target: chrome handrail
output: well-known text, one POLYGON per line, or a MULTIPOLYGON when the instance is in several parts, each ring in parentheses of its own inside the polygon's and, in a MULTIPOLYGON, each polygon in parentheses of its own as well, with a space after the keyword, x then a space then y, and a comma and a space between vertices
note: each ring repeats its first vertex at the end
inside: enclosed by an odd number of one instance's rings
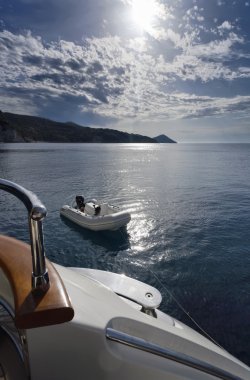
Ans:
POLYGON ((169 349, 165 348, 154 343, 149 342, 143 339, 117 330, 107 326, 106 333, 106 338, 112 341, 118 342, 131 347, 162 357, 179 363, 193 368, 223 380, 242 380, 244 379, 229 372, 225 370, 203 361, 182 353, 169 349))
POLYGON ((48 272, 46 267, 45 258, 42 221, 47 215, 47 211, 45 207, 35 194, 21 186, 13 182, 0 178, 0 189, 10 193, 21 200, 27 208, 29 221, 29 227, 31 247, 32 261, 32 276, 31 274, 32 282, 32 289, 35 291, 45 292, 50 288, 48 272))

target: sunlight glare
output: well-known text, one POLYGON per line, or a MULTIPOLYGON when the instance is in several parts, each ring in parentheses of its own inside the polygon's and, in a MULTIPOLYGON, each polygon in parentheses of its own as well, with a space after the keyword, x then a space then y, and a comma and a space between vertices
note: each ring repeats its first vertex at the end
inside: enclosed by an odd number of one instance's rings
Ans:
POLYGON ((133 0, 132 5, 132 12, 135 23, 143 30, 148 32, 152 29, 154 16, 155 17, 157 15, 158 11, 157 4, 156 0, 133 0))

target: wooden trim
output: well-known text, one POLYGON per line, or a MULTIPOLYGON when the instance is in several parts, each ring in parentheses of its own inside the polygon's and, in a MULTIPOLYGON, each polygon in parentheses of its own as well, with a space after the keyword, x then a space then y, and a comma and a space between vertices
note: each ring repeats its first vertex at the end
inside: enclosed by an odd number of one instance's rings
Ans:
POLYGON ((0 235, 0 265, 9 281, 13 292, 15 307, 15 323, 17 328, 24 329, 39 327, 57 324, 70 321, 74 315, 74 311, 67 293, 60 276, 50 261, 46 258, 46 265, 48 270, 50 281, 50 287, 45 294, 39 294, 32 292, 31 283, 32 264, 31 261, 31 249, 29 245, 16 239, 0 235))

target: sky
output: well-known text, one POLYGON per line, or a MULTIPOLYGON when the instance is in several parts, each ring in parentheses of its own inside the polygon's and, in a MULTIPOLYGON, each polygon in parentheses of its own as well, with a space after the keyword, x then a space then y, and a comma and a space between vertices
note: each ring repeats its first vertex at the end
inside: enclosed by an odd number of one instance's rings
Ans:
POLYGON ((250 0, 58 0, 0 0, 0 107, 1 111, 40 116, 60 121, 72 121, 81 125, 115 129, 154 137, 162 133, 179 142, 250 142, 250 0))

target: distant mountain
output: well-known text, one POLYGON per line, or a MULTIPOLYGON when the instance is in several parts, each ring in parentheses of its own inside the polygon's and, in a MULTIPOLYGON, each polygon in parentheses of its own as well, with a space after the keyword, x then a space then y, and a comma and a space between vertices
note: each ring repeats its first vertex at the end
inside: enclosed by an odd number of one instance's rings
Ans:
POLYGON ((177 143, 177 142, 171 139, 165 135, 163 134, 160 135, 156 137, 154 137, 154 141, 155 140, 159 143, 177 143))
POLYGON ((63 123, 50 120, 38 117, 9 113, 0 111, 0 142, 69 142, 90 143, 156 143, 155 139, 137 134, 131 134, 107 128, 96 128, 84 127, 71 122, 63 123))

